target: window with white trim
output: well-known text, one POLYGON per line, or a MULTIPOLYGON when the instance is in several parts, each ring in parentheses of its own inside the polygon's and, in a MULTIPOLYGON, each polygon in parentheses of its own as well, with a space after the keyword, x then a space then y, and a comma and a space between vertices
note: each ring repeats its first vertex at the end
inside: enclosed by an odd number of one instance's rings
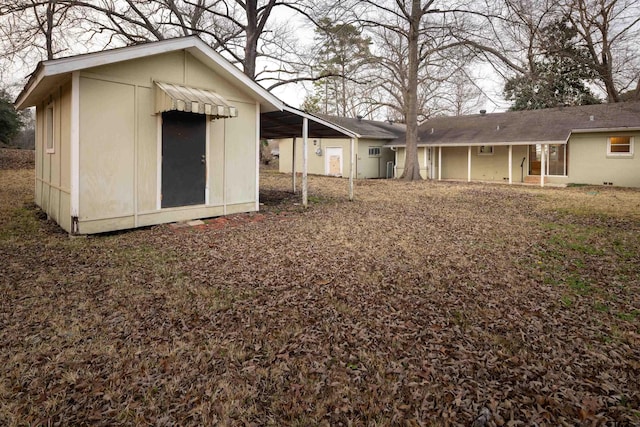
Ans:
POLYGON ((607 155, 612 156, 633 156, 633 149, 634 141, 633 137, 627 136, 613 136, 609 137, 607 147, 607 155))
POLYGON ((380 157, 381 155, 381 148, 379 147, 369 147, 368 149, 368 153, 369 157, 380 157))
POLYGON ((54 112, 53 103, 50 103, 45 110, 45 127, 44 131, 45 143, 45 149, 46 153, 55 153, 55 143, 54 132, 55 128, 54 123, 54 112))
POLYGON ((478 155, 493 155, 494 153, 494 146, 488 145, 483 145, 478 147, 478 155))

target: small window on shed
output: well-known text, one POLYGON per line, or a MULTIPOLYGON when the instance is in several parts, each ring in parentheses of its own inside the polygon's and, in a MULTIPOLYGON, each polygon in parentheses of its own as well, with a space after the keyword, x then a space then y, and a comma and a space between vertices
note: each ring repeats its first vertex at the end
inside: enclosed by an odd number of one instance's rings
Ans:
POLYGON ((54 123, 54 115, 53 102, 46 107, 45 114, 45 129, 44 133, 45 141, 45 147, 46 153, 55 153, 54 123))
POLYGON ((489 145, 478 146, 478 155, 493 155, 494 153, 494 147, 489 145))
POLYGON ((380 157, 381 155, 381 148, 379 147, 368 147, 369 157, 380 157))
POLYGON ((629 136, 616 136, 614 137, 610 137, 608 141, 607 154, 613 156, 629 156, 633 154, 633 138, 629 136))

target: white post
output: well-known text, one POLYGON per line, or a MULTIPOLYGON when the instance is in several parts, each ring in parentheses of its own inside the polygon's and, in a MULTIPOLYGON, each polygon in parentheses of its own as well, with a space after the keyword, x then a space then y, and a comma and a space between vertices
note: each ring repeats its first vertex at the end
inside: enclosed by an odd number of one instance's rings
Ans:
POLYGON ((430 159, 431 163, 430 178, 431 179, 433 180, 435 177, 435 155, 434 151, 435 151, 433 147, 431 147, 430 150, 430 159))
POLYGON ((544 188, 544 182, 546 167, 546 159, 545 148, 545 144, 541 144, 541 169, 540 173, 541 177, 540 186, 544 188))
POLYGON ((303 119, 303 161, 302 184, 302 203, 305 208, 308 204, 308 184, 307 180, 308 158, 308 120, 305 116, 303 119))
POLYGON ((468 146, 468 172, 467 181, 470 182, 471 180, 471 159, 472 147, 470 146, 468 146))
POLYGON ((394 163, 393 174, 393 178, 397 178, 397 173, 398 155, 397 147, 394 151, 394 163))
POLYGON ((512 184, 512 179, 513 151, 513 146, 509 144, 508 159, 508 179, 509 184, 512 184))
POLYGON ((427 158, 428 160, 427 153, 428 148, 424 146, 424 166, 425 172, 424 179, 428 179, 428 163, 427 158))
POLYGON ((353 202, 354 196, 354 185, 355 163, 355 139, 351 137, 350 142, 350 163, 349 186, 349 200, 353 202))
POLYGON ((80 72, 75 70, 72 74, 71 96, 70 141, 70 194, 71 234, 75 234, 79 232, 78 228, 80 189, 80 128, 80 72))
POLYGON ((297 193, 296 192, 296 141, 296 137, 293 137, 292 144, 292 182, 293 194, 297 193))
POLYGON ((438 149, 438 179, 439 181, 443 178, 441 178, 442 164, 442 146, 439 146, 438 149))
MULTIPOLYGON (((259 212, 259 200, 260 156, 261 145, 260 132, 260 103, 256 101, 256 127, 257 131, 256 136, 256 146, 257 150, 256 155, 256 169, 255 210, 259 212)), ((207 115, 206 128, 206 194, 205 196, 206 204, 209 205, 209 196, 210 192, 209 187, 209 177, 210 153, 210 130, 211 121, 207 115)))

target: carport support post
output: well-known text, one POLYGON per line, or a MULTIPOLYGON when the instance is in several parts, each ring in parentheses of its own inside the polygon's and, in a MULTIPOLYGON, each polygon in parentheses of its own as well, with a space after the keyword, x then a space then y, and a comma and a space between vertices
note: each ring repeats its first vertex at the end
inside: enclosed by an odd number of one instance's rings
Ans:
POLYGON ((439 182, 442 178, 441 176, 442 164, 442 146, 439 146, 438 149, 438 180, 439 182))
POLYGON ((470 182, 471 180, 471 159, 472 147, 470 146, 468 146, 468 172, 467 181, 470 182))
POLYGON ((351 137, 350 142, 350 163, 349 186, 349 200, 353 202, 354 196, 354 187, 355 153, 355 139, 351 137))
POLYGON ((513 157, 513 146, 509 144, 508 149, 508 180, 509 184, 512 184, 512 167, 513 161, 512 163, 513 157))
POLYGON ((304 117, 303 120, 303 130, 302 128, 303 136, 303 161, 302 184, 302 203, 305 208, 308 204, 307 172, 308 166, 308 118, 304 117))
POLYGON ((541 169, 540 174, 541 178, 540 185, 542 187, 544 187, 544 181, 546 169, 546 157, 545 148, 546 150, 545 144, 541 144, 541 169))
POLYGON ((296 166, 295 168, 296 160, 296 137, 293 137, 292 144, 292 180, 293 194, 297 193, 296 192, 296 166))

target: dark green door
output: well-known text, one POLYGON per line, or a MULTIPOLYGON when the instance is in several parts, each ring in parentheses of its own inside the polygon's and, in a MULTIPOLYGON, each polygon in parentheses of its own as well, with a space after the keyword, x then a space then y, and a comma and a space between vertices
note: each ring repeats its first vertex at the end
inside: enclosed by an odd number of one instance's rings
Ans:
POLYGON ((162 113, 162 195, 161 204, 162 208, 204 204, 205 200, 206 156, 206 115, 174 111, 162 113))

